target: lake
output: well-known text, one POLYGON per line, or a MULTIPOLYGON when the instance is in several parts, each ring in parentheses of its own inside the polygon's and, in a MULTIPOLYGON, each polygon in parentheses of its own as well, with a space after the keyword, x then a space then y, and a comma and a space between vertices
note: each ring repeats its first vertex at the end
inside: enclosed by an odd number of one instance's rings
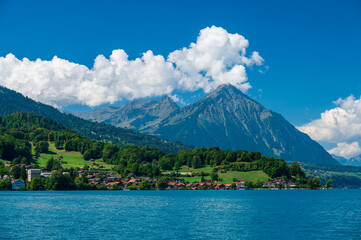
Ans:
POLYGON ((361 190, 347 190, 336 189, 332 190, 275 190, 233 191, 38 191, 18 191, 0 191, 0 239, 278 239, 361 239, 361 190))

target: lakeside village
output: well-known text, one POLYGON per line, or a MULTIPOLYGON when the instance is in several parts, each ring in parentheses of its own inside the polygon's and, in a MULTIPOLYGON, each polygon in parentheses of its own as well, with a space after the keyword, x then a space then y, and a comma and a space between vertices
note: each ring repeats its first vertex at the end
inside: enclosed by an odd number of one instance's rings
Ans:
MULTIPOLYGON (((134 177, 131 174, 124 176, 105 168, 101 169, 89 169, 88 166, 75 168, 72 172, 55 170, 47 172, 44 168, 40 169, 34 169, 32 165, 19 164, 21 165, 4 164, 0 161, 1 164, 11 169, 12 175, 6 175, 0 176, 0 189, 5 190, 69 190, 73 189, 82 190, 169 190, 226 190, 259 189, 290 189, 301 188, 298 184, 286 181, 284 178, 263 183, 259 182, 256 184, 239 179, 234 179, 234 183, 230 184, 225 184, 213 179, 205 179, 202 177, 201 181, 197 181, 190 183, 184 180, 184 178, 179 178, 180 174, 170 173, 166 176, 158 178, 151 178, 146 176, 134 177), (50 181, 55 178, 64 186, 59 188, 59 186, 54 188, 48 187, 50 181), (75 176, 75 183, 77 187, 71 187, 67 181, 75 176)), ((321 184, 316 181, 314 189, 321 189, 321 184)))

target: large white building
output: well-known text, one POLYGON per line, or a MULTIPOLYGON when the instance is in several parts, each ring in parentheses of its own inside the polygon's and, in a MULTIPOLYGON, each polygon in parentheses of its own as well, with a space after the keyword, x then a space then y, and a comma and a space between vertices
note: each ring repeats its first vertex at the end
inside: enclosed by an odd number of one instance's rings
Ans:
POLYGON ((34 177, 36 177, 40 178, 41 172, 41 170, 39 169, 30 169, 27 171, 28 177, 28 179, 27 179, 29 183, 34 177))

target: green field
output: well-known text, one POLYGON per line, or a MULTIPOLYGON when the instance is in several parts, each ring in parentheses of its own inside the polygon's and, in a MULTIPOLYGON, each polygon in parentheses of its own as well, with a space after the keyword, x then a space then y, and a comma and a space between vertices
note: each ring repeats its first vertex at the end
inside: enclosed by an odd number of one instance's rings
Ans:
MULTIPOLYGON (((59 150, 55 148, 54 144, 50 143, 49 146, 49 152, 45 154, 41 154, 37 160, 36 159, 36 163, 40 165, 40 167, 45 167, 45 166, 47 162, 51 157, 56 158, 62 155, 63 159, 63 161, 67 163, 61 165, 65 168, 76 167, 82 167, 86 165, 91 166, 92 166, 93 162, 84 160, 82 154, 79 152, 68 152, 64 150, 59 150)), ((112 169, 111 168, 115 166, 106 163, 101 160, 103 159, 96 159, 95 162, 106 168, 112 169)))
MULTIPOLYGON (((225 183, 233 183, 233 179, 235 178, 238 180, 244 180, 248 181, 255 182, 258 180, 264 182, 268 181, 269 177, 262 171, 255 171, 243 172, 233 171, 229 171, 225 173, 218 173, 219 177, 222 178, 222 182, 225 183)), ((213 167, 207 165, 201 168, 195 169, 186 166, 182 166, 182 168, 178 171, 181 173, 201 173, 202 171, 205 173, 211 173, 213 169, 213 167)), ((201 176, 197 176, 189 177, 185 175, 180 178, 184 178, 187 182, 201 181, 201 176)), ((164 171, 163 174, 166 174, 172 172, 176 172, 174 171, 164 171)), ((207 179, 210 179, 210 176, 206 176, 203 178, 207 179)))

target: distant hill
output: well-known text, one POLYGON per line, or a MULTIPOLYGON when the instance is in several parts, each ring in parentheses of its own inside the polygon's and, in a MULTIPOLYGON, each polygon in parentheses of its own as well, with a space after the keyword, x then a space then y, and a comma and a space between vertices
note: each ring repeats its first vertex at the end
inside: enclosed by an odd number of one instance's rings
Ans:
POLYGON ((5 116, 17 112, 32 112, 51 119, 63 125, 72 129, 78 133, 89 138, 119 145, 120 146, 131 144, 132 145, 139 145, 152 147, 156 147, 165 152, 176 152, 181 150, 194 148, 192 146, 183 144, 179 142, 172 142, 163 140, 153 136, 126 129, 120 128, 107 124, 90 122, 70 114, 63 113, 53 107, 37 102, 18 93, 1 86, 0 87, 0 116, 5 116))
POLYGON ((337 161, 343 165, 348 166, 354 166, 361 167, 361 155, 359 156, 348 159, 338 156, 334 155, 333 155, 332 155, 337 161))
POLYGON ((337 161, 320 145, 305 134, 299 131, 279 114, 268 110, 233 86, 229 84, 219 87, 211 94, 181 109, 174 107, 170 108, 168 115, 154 115, 153 119, 146 113, 151 106, 155 106, 160 103, 153 102, 131 103, 122 108, 113 111, 107 111, 107 115, 101 114, 102 110, 88 114, 87 119, 111 123, 120 126, 125 126, 156 135, 169 140, 176 140, 199 147, 219 146, 223 149, 257 151, 267 156, 283 158, 287 161, 296 161, 306 163, 340 165, 337 161), (117 114, 121 112, 121 117, 117 114))

